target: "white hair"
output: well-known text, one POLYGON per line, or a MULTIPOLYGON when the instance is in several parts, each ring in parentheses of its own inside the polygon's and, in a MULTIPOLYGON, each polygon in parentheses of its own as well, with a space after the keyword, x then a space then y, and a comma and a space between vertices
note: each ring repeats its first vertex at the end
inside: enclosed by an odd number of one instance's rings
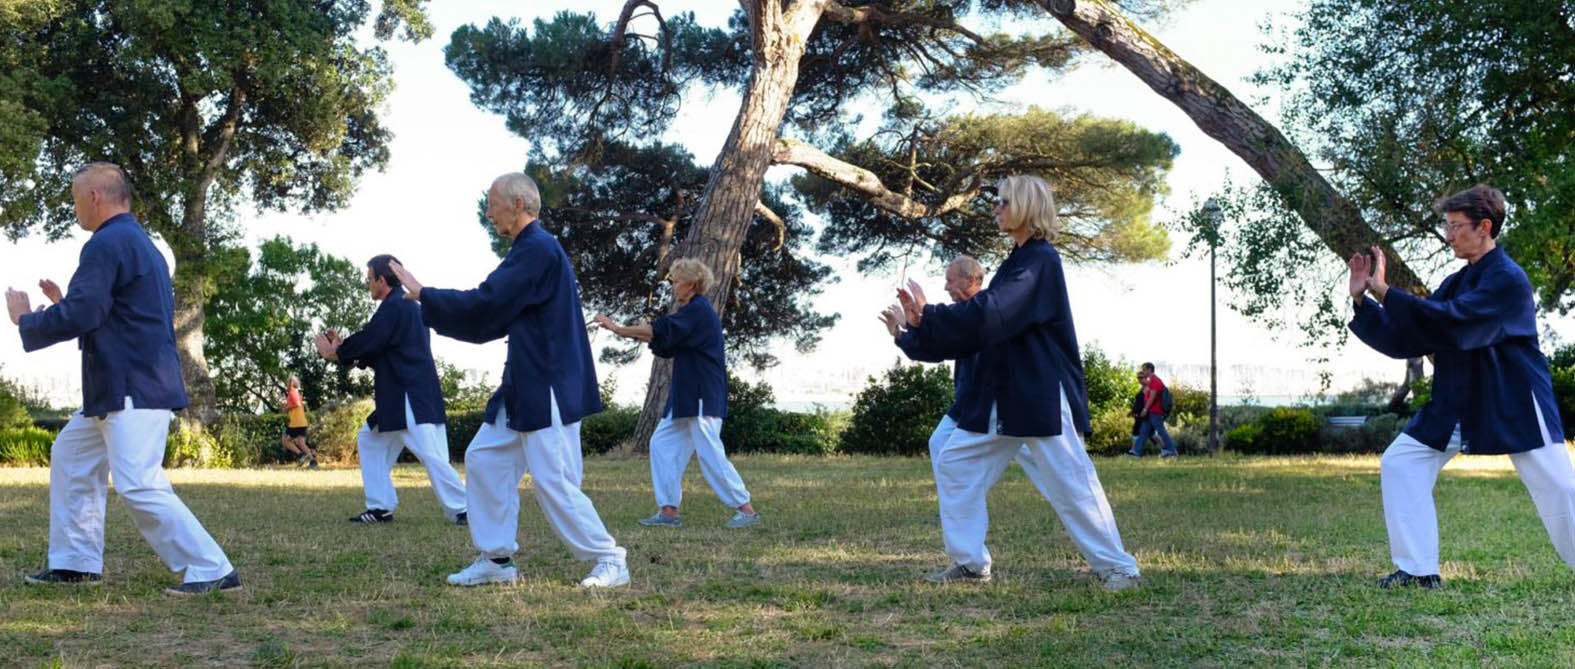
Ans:
POLYGON ((523 211, 533 217, 539 215, 541 207, 539 188, 532 178, 522 172, 512 172, 501 175, 494 180, 493 185, 502 197, 512 204, 517 199, 523 203, 523 211))
POLYGON ((1041 177, 1030 175, 1012 175, 1001 179, 997 185, 999 196, 1008 202, 1006 212, 1006 230, 1014 230, 1026 225, 1030 227, 1030 237, 1049 240, 1055 235, 1057 218, 1055 201, 1051 186, 1041 177))
POLYGON ((962 277, 977 280, 982 280, 984 276, 985 272, 981 263, 973 257, 966 255, 960 255, 953 259, 948 266, 948 271, 954 268, 962 277))

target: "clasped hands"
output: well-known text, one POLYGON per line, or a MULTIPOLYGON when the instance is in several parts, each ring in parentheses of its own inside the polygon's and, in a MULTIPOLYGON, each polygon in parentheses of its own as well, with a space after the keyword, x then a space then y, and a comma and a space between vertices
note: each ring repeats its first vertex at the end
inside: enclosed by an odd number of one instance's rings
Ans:
POLYGON ((906 287, 897 289, 898 303, 889 306, 879 314, 878 318, 885 326, 893 338, 899 336, 903 327, 918 327, 922 318, 923 309, 927 301, 921 286, 914 279, 909 279, 906 287))
POLYGON ((1366 252, 1358 252, 1352 255, 1348 263, 1350 271, 1348 288, 1353 301, 1360 303, 1365 292, 1371 292, 1376 300, 1382 304, 1389 287, 1386 281, 1386 259, 1382 249, 1376 245, 1371 248, 1371 256, 1366 252))
POLYGON ((334 327, 317 334, 314 338, 314 345, 319 356, 325 359, 337 361, 337 350, 344 340, 334 327))

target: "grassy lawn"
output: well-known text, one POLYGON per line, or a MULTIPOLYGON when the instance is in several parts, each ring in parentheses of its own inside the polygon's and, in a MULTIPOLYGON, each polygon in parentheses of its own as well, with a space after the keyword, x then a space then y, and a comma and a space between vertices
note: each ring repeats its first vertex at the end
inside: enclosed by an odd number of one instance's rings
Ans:
POLYGON ((1575 665, 1575 577, 1556 557, 1521 483, 1506 458, 1457 458, 1438 483, 1445 590, 1380 592, 1372 583, 1388 566, 1375 457, 1097 461, 1124 537, 1146 573, 1140 590, 1109 595, 1098 588, 1047 506, 1015 466, 991 496, 996 581, 984 587, 935 587, 919 581, 925 571, 945 566, 928 463, 920 459, 755 457, 735 458, 763 514, 763 525, 736 532, 720 527, 729 515, 691 466, 684 528, 642 528, 634 520, 652 511, 647 464, 643 459, 600 457, 586 462, 586 489, 630 557, 633 587, 593 595, 573 587, 589 566, 574 561, 545 525, 528 490, 523 501, 519 586, 457 590, 442 581, 473 558, 465 529, 444 524, 422 469, 407 465, 395 470, 403 504, 392 526, 352 526, 344 519, 362 508, 358 470, 181 470, 170 473, 179 492, 240 568, 246 589, 231 596, 170 601, 159 590, 175 581, 137 534, 122 501, 111 497, 104 587, 80 591, 23 587, 20 575, 43 566, 47 533, 47 469, 0 469, 0 666, 169 666, 208 664, 280 666, 697 665, 740 666, 1094 666, 1575 665))

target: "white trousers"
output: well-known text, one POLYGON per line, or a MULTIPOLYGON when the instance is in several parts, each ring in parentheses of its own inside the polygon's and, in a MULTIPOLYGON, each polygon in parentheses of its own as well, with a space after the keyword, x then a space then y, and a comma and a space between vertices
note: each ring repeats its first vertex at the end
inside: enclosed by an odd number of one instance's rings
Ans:
POLYGON ((495 423, 483 424, 466 450, 468 519, 473 543, 482 555, 491 558, 509 557, 518 550, 519 482, 529 472, 535 497, 552 530, 578 560, 623 561, 626 553, 608 533, 590 499, 580 490, 583 464, 580 441, 580 422, 563 426, 555 397, 551 397, 552 426, 523 433, 508 429, 506 411, 500 410, 495 423))
MULTIPOLYGON (((1418 576, 1439 574, 1439 535, 1433 489, 1440 471, 1462 448, 1458 429, 1444 452, 1436 451, 1402 432, 1387 448, 1381 458, 1381 485, 1385 519, 1393 562, 1397 568, 1418 576)), ((1509 456, 1529 494, 1558 555, 1570 568, 1575 568, 1575 474, 1566 446, 1561 443, 1551 443, 1545 446, 1509 456)), ((1536 409, 1541 434, 1547 434, 1541 411, 1536 409)))
POLYGON ((996 418, 994 408, 990 420, 990 432, 982 434, 956 428, 940 450, 935 468, 944 546, 953 561, 976 571, 989 567, 992 561, 985 543, 989 522, 986 495, 1008 464, 1026 446, 1032 462, 1043 475, 1043 491, 1074 543, 1095 572, 1119 571, 1136 576, 1139 572, 1135 558, 1125 551, 1112 513, 1092 462, 1076 429, 1065 393, 1061 392, 1062 435, 1051 437, 1014 437, 995 434, 996 418))
MULTIPOLYGON (((1020 465, 1031 482, 1040 493, 1048 499, 1052 496, 1048 475, 1034 462, 1030 449, 1022 444, 1012 460, 1020 465)), ((943 416, 931 434, 928 444, 933 475, 938 468, 940 451, 957 427, 956 422, 948 414, 943 416)), ((938 474, 934 479, 939 480, 938 474)))
POLYGON ((102 420, 74 413, 51 447, 49 568, 102 573, 108 476, 112 474, 116 491, 125 501, 142 536, 173 572, 184 572, 184 582, 214 581, 234 570, 223 551, 174 492, 162 467, 172 411, 134 408, 128 396, 124 410, 109 413, 102 420))
POLYGON ((703 415, 703 401, 700 406, 701 416, 683 418, 664 417, 655 429, 650 440, 650 464, 654 494, 658 506, 679 507, 682 499, 682 477, 692 457, 698 455, 702 474, 724 504, 735 509, 750 502, 751 498, 736 469, 727 458, 720 435, 723 419, 703 415))
POLYGON ((393 511, 398 506, 397 493, 390 475, 402 451, 407 447, 426 468, 435 494, 447 517, 452 520, 460 513, 466 511, 465 487, 449 460, 448 442, 445 427, 439 424, 417 424, 407 395, 405 402, 406 429, 383 432, 363 424, 357 435, 358 456, 363 480, 366 508, 393 511))

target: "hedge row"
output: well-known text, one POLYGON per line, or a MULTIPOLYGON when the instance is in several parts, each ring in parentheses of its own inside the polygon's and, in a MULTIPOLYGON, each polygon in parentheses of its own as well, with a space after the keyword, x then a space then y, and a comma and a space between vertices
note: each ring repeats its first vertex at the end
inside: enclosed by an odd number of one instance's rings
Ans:
MULTIPOLYGON (((227 414, 199 432, 184 430, 178 420, 171 424, 164 461, 165 467, 247 467, 291 462, 292 457, 279 443, 287 421, 284 414, 227 414)), ((722 437, 730 453, 766 452, 808 454, 826 454, 835 451, 836 437, 833 417, 827 414, 801 414, 746 404, 725 420, 722 437)), ((353 464, 357 461, 355 437, 371 408, 371 401, 363 400, 314 412, 309 417, 309 443, 323 463, 353 464)), ((613 407, 586 418, 581 425, 582 451, 587 454, 603 454, 626 446, 634 436, 640 410, 632 407, 613 407)), ((59 427, 0 427, 0 465, 35 466, 48 464, 50 446, 59 427)), ((451 461, 462 462, 465 450, 484 420, 483 410, 448 414, 446 428, 451 461)), ((415 460, 406 450, 401 461, 415 460)))

